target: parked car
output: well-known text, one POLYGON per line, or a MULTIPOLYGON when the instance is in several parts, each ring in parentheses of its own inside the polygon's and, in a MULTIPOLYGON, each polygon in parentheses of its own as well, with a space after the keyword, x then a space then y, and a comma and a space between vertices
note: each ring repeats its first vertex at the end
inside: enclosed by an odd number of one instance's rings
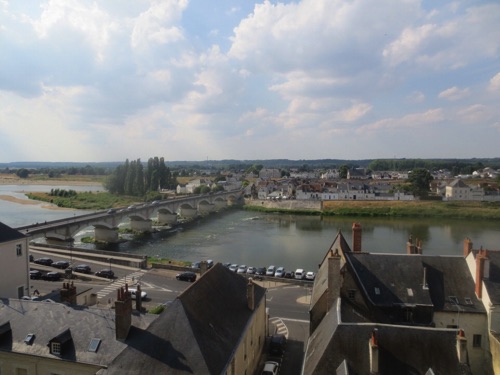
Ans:
POLYGON ((210 259, 208 260, 207 261, 207 267, 209 270, 212 266, 213 268, 214 262, 214 261, 210 259))
POLYGON ((176 278, 177 280, 194 282, 195 281, 197 276, 196 273, 188 271, 184 272, 183 272, 176 275, 176 278))
POLYGON ((287 341, 286 336, 282 334, 274 334, 271 338, 269 346, 269 354, 279 356, 283 355, 284 353, 287 341))
POLYGON ((198 260, 197 262, 193 262, 191 266, 191 268, 196 269, 198 269, 199 271, 200 267, 200 263, 198 260))
POLYGON ((266 268, 264 267, 258 267, 255 272, 256 275, 261 275, 261 276, 266 274, 266 268))
POLYGON ((42 275, 42 279, 48 281, 59 281, 61 278, 61 276, 59 272, 49 272, 44 275, 42 275))
MULTIPOLYGON (((131 298, 135 300, 137 297, 137 289, 129 288, 128 290, 131 294, 131 298)), ((141 291, 141 300, 145 300, 143 299, 147 298, 147 293, 143 291, 141 291)))
POLYGON ((237 271, 235 272, 240 273, 246 273, 247 270, 247 266, 245 265, 240 265, 237 269, 237 271))
POLYGON ((70 263, 67 261, 57 261, 52 263, 52 267, 58 268, 61 269, 65 269, 69 267, 70 263))
POLYGON ((53 260, 49 258, 47 258, 43 257, 45 258, 39 258, 34 260, 34 263, 47 266, 51 266, 53 262, 53 260))
POLYGON ((109 279, 113 279, 114 277, 114 272, 110 269, 103 269, 101 270, 96 272, 95 275, 96 276, 107 278, 109 279))
POLYGON ((266 361, 264 367, 263 372, 262 370, 262 375, 278 375, 279 365, 277 362, 273 361, 266 361))
POLYGON ((31 270, 30 273, 30 279, 40 279, 42 276, 42 272, 38 270, 31 270))
POLYGON ((285 272, 285 268, 283 267, 278 267, 275 272, 274 276, 277 277, 284 277, 285 272))
POLYGON ((274 276, 274 275, 276 271, 276 267, 273 265, 272 265, 268 267, 266 273, 267 276, 274 276))
POLYGON ((246 273, 249 274, 255 274, 256 270, 256 268, 252 266, 249 266, 247 269, 246 273))
POLYGON ((73 268, 73 271, 76 272, 88 274, 92 273, 91 272, 91 267, 87 265, 83 264, 79 265, 78 265, 73 268))
POLYGON ((29 256, 29 260, 30 262, 34 262, 34 257, 31 253, 29 256))
POLYGON ((295 279, 299 279, 300 280, 304 279, 305 275, 304 270, 302 269, 296 269, 295 274, 295 279))
POLYGON ((286 271, 284 274, 284 278, 293 279, 294 277, 294 272, 292 271, 286 271))
POLYGON ((315 273, 311 271, 310 271, 306 273, 305 278, 307 280, 314 280, 315 278, 315 273))
POLYGON ((116 209, 112 208, 113 209, 109 209, 107 212, 108 214, 112 214, 116 213, 116 209))
POLYGON ((236 272, 238 268, 238 265, 236 264, 232 264, 229 266, 229 270, 234 271, 232 272, 236 272))

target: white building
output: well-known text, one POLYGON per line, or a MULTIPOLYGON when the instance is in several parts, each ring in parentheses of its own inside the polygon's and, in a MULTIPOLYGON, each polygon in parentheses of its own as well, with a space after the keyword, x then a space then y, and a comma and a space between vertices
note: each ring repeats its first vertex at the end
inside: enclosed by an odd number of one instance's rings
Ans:
POLYGON ((456 179, 446 186, 445 193, 445 199, 449 201, 453 200, 472 201, 479 201, 484 199, 485 194, 483 189, 477 186, 473 187, 466 184, 460 179, 456 179))
POLYGON ((25 295, 30 295, 29 274, 28 239, 29 238, 16 230, 0 222, 0 252, 1 256, 0 269, 1 280, 0 287, 0 297, 5 298, 20 298, 25 295))

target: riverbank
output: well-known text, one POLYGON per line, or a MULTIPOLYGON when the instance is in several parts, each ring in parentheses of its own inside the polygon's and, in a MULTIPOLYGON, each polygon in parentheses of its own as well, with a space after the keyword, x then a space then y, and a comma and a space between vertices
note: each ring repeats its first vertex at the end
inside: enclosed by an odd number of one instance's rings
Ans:
POLYGON ((307 214, 327 216, 368 217, 391 217, 444 218, 474 220, 478 219, 485 220, 500 220, 500 202, 470 202, 416 201, 312 201, 308 206, 302 201, 291 200, 281 201, 275 201, 253 200, 247 199, 244 209, 265 212, 278 212, 296 214, 307 214))
POLYGON ((38 185, 61 186, 102 186, 102 182, 99 178, 95 177, 81 176, 74 176, 61 178, 35 177, 21 178, 14 174, 0 174, 0 185, 38 185))

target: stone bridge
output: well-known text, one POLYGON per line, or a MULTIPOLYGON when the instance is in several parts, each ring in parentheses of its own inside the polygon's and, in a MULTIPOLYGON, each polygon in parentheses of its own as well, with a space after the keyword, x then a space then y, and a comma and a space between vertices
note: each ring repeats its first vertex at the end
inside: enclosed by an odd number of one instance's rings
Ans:
POLYGON ((225 192, 220 192, 215 194, 197 195, 158 201, 151 203, 139 204, 125 208, 112 209, 63 219, 16 228, 20 232, 35 238, 43 236, 48 239, 71 242, 75 234, 90 226, 94 227, 95 241, 110 242, 118 242, 118 225, 128 219, 132 231, 146 232, 151 231, 153 219, 157 221, 159 225, 175 225, 179 219, 192 219, 199 216, 204 216, 224 209, 242 202, 243 190, 237 190, 225 192))

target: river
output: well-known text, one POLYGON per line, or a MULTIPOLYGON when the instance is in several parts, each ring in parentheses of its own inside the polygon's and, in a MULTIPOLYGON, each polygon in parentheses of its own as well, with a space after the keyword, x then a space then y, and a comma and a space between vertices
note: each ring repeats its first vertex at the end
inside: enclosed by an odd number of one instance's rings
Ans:
MULTIPOLYGON (((470 221, 458 220, 355 218, 307 216, 283 214, 268 214, 234 209, 213 216, 187 229, 178 231, 174 233, 158 232, 139 240, 134 240, 108 247, 112 250, 141 254, 171 259, 194 261, 208 259, 225 263, 233 263, 257 266, 267 266, 273 264, 291 270, 302 268, 309 270, 315 270, 340 229, 349 243, 351 243, 351 227, 354 220, 362 225, 362 249, 369 252, 402 254, 406 252, 406 243, 410 235, 415 239, 422 240, 424 254, 439 255, 461 255, 463 251, 463 240, 467 237, 471 238, 475 248, 500 249, 500 223, 488 221, 470 221)), ((0 200, 0 221, 14 228, 32 223, 77 215, 82 211, 46 209, 43 205, 25 205, 0 200)), ((95 245, 85 245, 80 242, 81 237, 92 235, 92 227, 76 235, 75 246, 91 247, 95 245)), ((21 187, 25 191, 43 191, 40 186, 21 187)), ((0 195, 8 193, 8 188, 0 185, 0 195)), ((90 190, 88 186, 82 187, 66 187, 76 190, 90 190)), ((22 193, 16 193, 18 197, 22 197, 22 193)))

